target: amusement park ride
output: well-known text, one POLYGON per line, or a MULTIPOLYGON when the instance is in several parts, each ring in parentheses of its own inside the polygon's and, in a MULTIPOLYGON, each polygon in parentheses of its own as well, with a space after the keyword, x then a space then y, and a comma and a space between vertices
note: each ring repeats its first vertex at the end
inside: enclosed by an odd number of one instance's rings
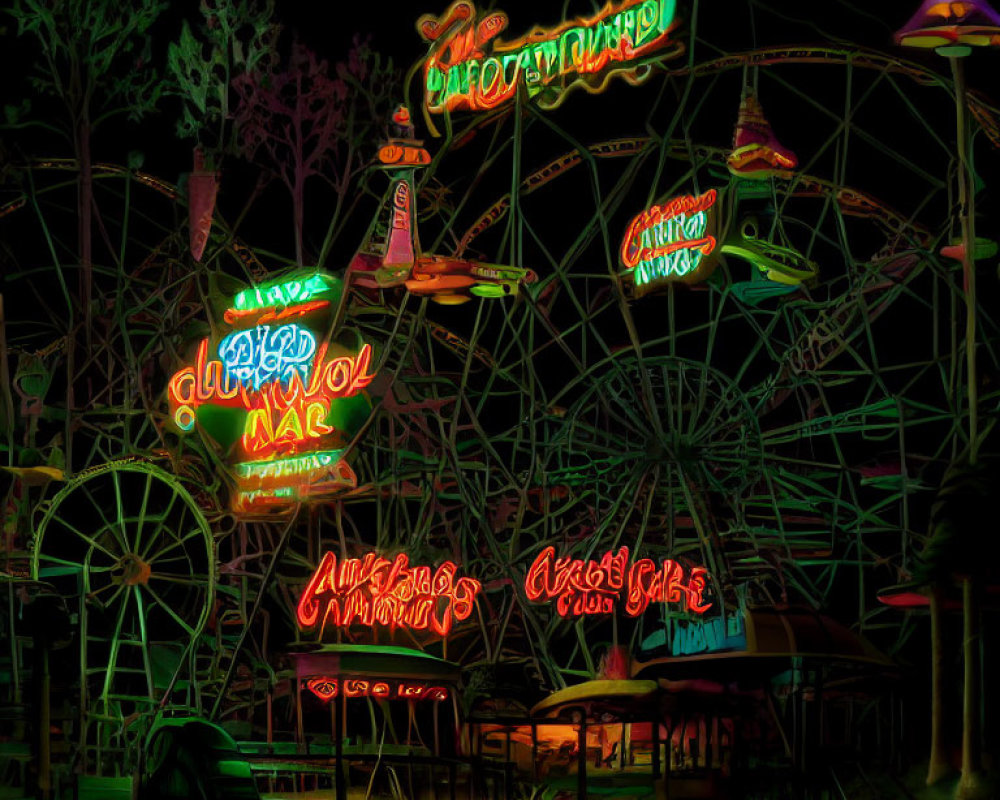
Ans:
POLYGON ((221 180, 199 154, 184 187, 111 162, 90 164, 95 257, 78 260, 63 237, 81 173, 78 159, 30 158, 0 174, 13 197, 0 206, 10 260, 0 310, 4 476, 2 798, 293 798, 514 796, 827 797, 831 786, 883 785, 860 768, 901 776, 932 742, 930 783, 945 777, 941 698, 957 680, 940 656, 952 615, 964 618, 962 797, 990 797, 978 760, 982 700, 976 605, 993 598, 997 563, 972 532, 996 487, 994 466, 999 329, 975 269, 997 254, 992 231, 977 237, 975 199, 1000 140, 1000 109, 965 85, 961 60, 970 48, 1000 45, 1000 17, 983 2, 923 3, 886 52, 843 44, 755 46, 728 54, 714 43, 698 1, 614 0, 595 13, 505 40, 508 16, 461 0, 416 24, 430 51, 409 72, 404 92, 360 179, 356 252, 337 267, 290 263, 255 246, 253 233, 215 207, 221 180), (933 684, 932 712, 912 709, 928 692, 900 677, 926 668, 933 684), (907 46, 939 49, 953 73, 908 58, 907 46), (416 115, 433 139, 417 139, 416 115))

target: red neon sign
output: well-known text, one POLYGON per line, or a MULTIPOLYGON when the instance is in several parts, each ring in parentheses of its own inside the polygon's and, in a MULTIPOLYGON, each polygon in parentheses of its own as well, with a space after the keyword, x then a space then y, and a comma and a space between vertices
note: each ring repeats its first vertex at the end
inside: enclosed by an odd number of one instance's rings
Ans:
POLYGON ((346 698, 370 697, 389 700, 394 699, 444 701, 450 696, 447 688, 409 681, 391 682, 383 680, 353 679, 341 679, 329 677, 319 677, 309 680, 306 685, 308 689, 324 702, 331 700, 342 691, 346 698))
POLYGON ((703 594, 707 586, 708 573, 704 567, 694 567, 685 581, 683 567, 676 561, 666 560, 658 568, 651 559, 640 559, 629 566, 629 549, 623 545, 617 553, 607 552, 599 561, 575 559, 570 557, 556 558, 554 546, 545 548, 534 561, 525 578, 525 591, 530 601, 547 601, 555 599, 558 613, 564 617, 613 613, 617 601, 624 592, 626 613, 633 617, 641 615, 651 603, 677 603, 685 610, 703 615, 713 604, 704 602, 703 594))
POLYGON ((458 567, 454 562, 445 561, 434 571, 428 566, 410 566, 407 554, 399 554, 392 561, 371 552, 360 558, 345 559, 339 562, 333 553, 327 552, 300 597, 296 610, 299 627, 307 630, 328 625, 346 628, 355 625, 431 631, 440 636, 448 635, 454 622, 467 619, 472 613, 476 596, 483 587, 478 580, 467 577, 455 578, 458 567))

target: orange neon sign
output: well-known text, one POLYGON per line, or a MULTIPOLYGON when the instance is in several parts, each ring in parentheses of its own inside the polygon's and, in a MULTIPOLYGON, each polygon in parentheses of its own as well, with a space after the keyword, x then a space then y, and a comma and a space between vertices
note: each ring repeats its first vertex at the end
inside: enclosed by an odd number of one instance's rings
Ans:
POLYGON ((432 48, 424 63, 424 106, 428 112, 437 114, 457 110, 486 111, 512 101, 520 85, 524 85, 527 96, 543 108, 556 108, 571 88, 581 86, 591 93, 602 91, 613 74, 620 74, 633 84, 640 83, 651 71, 643 65, 650 58, 664 59, 683 53, 683 45, 670 37, 679 25, 675 0, 625 0, 607 3, 595 16, 568 21, 548 30, 536 27, 527 35, 509 42, 497 38, 508 26, 507 14, 497 11, 478 16, 473 2, 458 0, 439 18, 427 14, 418 20, 418 31, 432 48))
POLYGON ((713 256, 717 243, 714 233, 714 209, 717 199, 717 190, 711 189, 698 196, 686 195, 674 198, 662 205, 655 205, 635 216, 630 223, 623 241, 620 254, 623 265, 632 272, 637 290, 640 294, 652 285, 673 281, 692 282, 705 279, 714 267, 713 256))
POLYGON ((192 431, 197 426, 227 460, 236 486, 230 505, 235 513, 276 514, 290 510, 297 503, 317 500, 357 486, 357 478, 343 456, 368 402, 363 393, 372 381, 372 346, 364 343, 356 354, 347 354, 326 342, 318 331, 326 327, 334 305, 343 294, 340 280, 319 272, 283 278, 247 288, 237 294, 224 316, 228 329, 223 335, 200 341, 193 363, 177 371, 168 382, 167 396, 173 421, 181 431, 192 431))
POLYGON ((277 454, 290 455, 302 450, 301 445, 320 439, 334 430, 324 422, 329 413, 331 400, 352 396, 370 384, 374 375, 368 372, 372 356, 371 346, 365 343, 356 356, 343 356, 326 360, 327 345, 321 343, 316 350, 312 374, 303 380, 301 371, 289 370, 285 385, 278 379, 268 380, 257 389, 241 381, 217 359, 208 359, 209 340, 205 339, 199 345, 195 365, 184 368, 174 374, 168 386, 168 396, 175 423, 183 430, 193 427, 197 408, 205 404, 245 409, 247 413, 242 442, 246 452, 255 457, 277 454))
POLYGON ((321 700, 327 702, 341 694, 348 698, 370 697, 388 700, 398 699, 411 700, 426 700, 443 701, 449 697, 448 688, 426 684, 420 682, 319 677, 307 680, 306 687, 321 700))
POLYGON ((296 610, 298 625, 305 630, 320 628, 320 636, 326 625, 345 628, 355 625, 430 631, 441 636, 447 635, 455 622, 467 619, 472 613, 476 596, 483 587, 477 579, 456 576, 458 565, 446 560, 434 571, 428 566, 410 566, 408 555, 400 554, 391 560, 370 552, 361 558, 338 559, 333 553, 327 551, 300 597, 296 610))
POLYGON ((422 166, 430 163, 431 159, 429 152, 419 145, 390 141, 390 143, 382 146, 378 153, 379 160, 382 164, 398 166, 422 166))
POLYGON ((667 559, 659 567, 650 559, 640 559, 629 565, 629 549, 623 545, 616 553, 606 552, 600 561, 575 559, 571 557, 556 558, 555 548, 550 546, 542 550, 527 572, 524 586, 528 599, 535 602, 555 600, 558 613, 564 617, 613 613, 618 600, 624 593, 626 614, 635 617, 641 615, 651 603, 675 603, 683 610, 703 615, 713 604, 703 600, 708 583, 708 573, 704 567, 694 567, 686 579, 680 563, 667 559))

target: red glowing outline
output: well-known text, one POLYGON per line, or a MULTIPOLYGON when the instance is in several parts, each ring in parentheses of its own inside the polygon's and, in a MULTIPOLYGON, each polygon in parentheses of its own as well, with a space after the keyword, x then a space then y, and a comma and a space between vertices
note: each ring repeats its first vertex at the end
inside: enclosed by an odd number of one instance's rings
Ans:
POLYGON ((643 248, 639 246, 641 235, 647 230, 683 213, 689 214, 707 211, 713 207, 717 198, 716 189, 711 189, 698 196, 685 195, 672 199, 663 205, 655 205, 633 218, 622 243, 621 258, 625 268, 634 268, 640 261, 649 260, 659 255, 665 255, 683 248, 698 249, 706 256, 715 249, 716 239, 711 236, 673 242, 654 248, 643 248))
POLYGON ((476 596, 483 588, 477 579, 467 577, 455 578, 459 565, 445 560, 433 573, 429 566, 410 566, 407 554, 399 554, 392 561, 375 553, 369 553, 360 558, 343 559, 339 564, 336 555, 327 551, 301 594, 296 607, 296 617, 299 627, 305 631, 320 626, 320 635, 327 624, 346 628, 352 625, 364 625, 374 629, 382 627, 430 631, 439 636, 447 636, 455 622, 467 619, 473 611, 476 596))
POLYGON ((245 451, 256 458, 266 458, 280 451, 282 455, 294 454, 302 443, 311 444, 335 430, 324 423, 333 400, 354 395, 369 385, 375 376, 368 372, 372 357, 371 344, 364 344, 356 356, 343 356, 326 360, 327 344, 318 346, 308 387, 297 373, 292 374, 285 387, 278 381, 269 381, 254 391, 234 380, 227 374, 220 359, 208 360, 209 339, 204 339, 199 345, 194 366, 185 367, 174 374, 168 385, 168 397, 175 424, 188 431, 193 425, 197 408, 209 402, 218 406, 242 408, 249 412, 242 439, 245 451))
POLYGON ((447 688, 419 682, 357 679, 321 676, 307 680, 306 687, 323 702, 328 702, 339 695, 342 687, 344 697, 350 699, 364 697, 371 697, 376 699, 393 700, 399 699, 412 700, 428 699, 440 702, 449 698, 449 692, 447 688))
POLYGON ((527 572, 524 585, 526 595, 533 603, 556 600, 557 612, 564 617, 578 617, 583 615, 613 613, 616 601, 625 593, 625 612, 632 617, 640 616, 652 602, 680 604, 683 609, 701 615, 713 605, 705 602, 703 596, 708 583, 708 573, 704 567, 694 567, 685 584, 683 567, 677 561, 667 560, 658 568, 651 559, 639 559, 629 567, 629 549, 623 545, 616 553, 606 552, 599 562, 568 557, 556 558, 554 547, 549 546, 541 551, 527 572))

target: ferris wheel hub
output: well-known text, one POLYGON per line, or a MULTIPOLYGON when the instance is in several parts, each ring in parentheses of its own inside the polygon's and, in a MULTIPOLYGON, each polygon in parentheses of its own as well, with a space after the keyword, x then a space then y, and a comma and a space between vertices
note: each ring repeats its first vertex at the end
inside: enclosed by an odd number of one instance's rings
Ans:
POLYGON ((146 585, 151 575, 151 565, 145 562, 137 555, 133 553, 127 553, 118 561, 118 568, 122 570, 121 581, 125 586, 146 585))

